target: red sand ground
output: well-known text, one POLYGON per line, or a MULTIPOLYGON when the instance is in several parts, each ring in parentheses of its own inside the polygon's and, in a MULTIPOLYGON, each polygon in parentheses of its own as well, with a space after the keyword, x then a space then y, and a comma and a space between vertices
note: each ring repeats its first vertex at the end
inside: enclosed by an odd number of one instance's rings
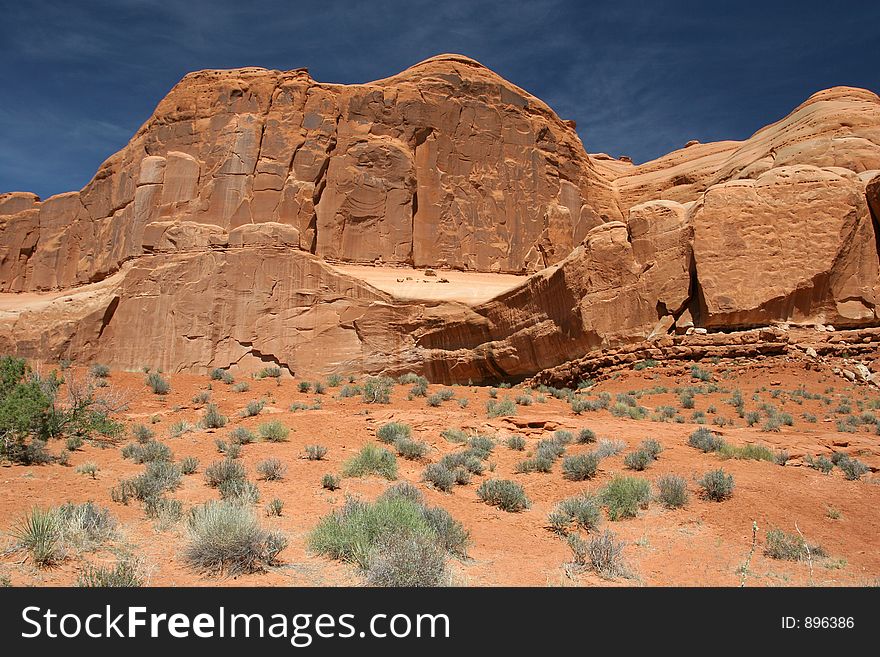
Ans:
MULTIPOLYGON (((375 438, 375 430, 390 419, 412 424, 414 437, 431 445, 430 462, 459 447, 440 437, 441 429, 462 427, 505 437, 517 432, 528 440, 527 451, 557 428, 575 431, 589 426, 598 436, 625 440, 628 450, 601 462, 598 477, 584 483, 564 480, 559 460, 550 474, 515 474, 514 467, 525 455, 499 443, 489 460, 495 469, 450 493, 437 492, 419 480, 426 464, 398 459, 400 478, 418 485, 430 504, 443 506, 472 533, 468 561, 452 561, 454 583, 467 586, 676 585, 740 585, 739 568, 750 550, 752 521, 759 523, 759 541, 746 582, 748 586, 827 585, 876 585, 880 577, 878 439, 873 426, 850 433, 837 432, 835 410, 842 397, 866 402, 880 399, 875 389, 853 385, 827 372, 809 371, 795 363, 768 360, 741 364, 702 364, 722 387, 741 389, 748 411, 766 401, 795 416, 795 425, 773 433, 747 427, 725 401, 730 393, 697 395, 696 409, 715 406, 719 415, 736 419, 736 426, 716 429, 729 444, 762 443, 775 450, 787 449, 794 459, 784 467, 764 461, 724 460, 686 446, 687 437, 698 425, 690 423, 691 410, 680 411, 689 421, 679 424, 617 418, 605 410, 575 416, 568 403, 548 396, 546 402, 518 408, 516 418, 487 419, 488 387, 454 387, 456 398, 469 400, 466 409, 453 400, 431 409, 423 397, 407 401, 408 385, 395 385, 390 405, 367 405, 358 397, 336 399, 337 388, 327 388, 322 410, 289 412, 292 401, 312 402, 317 395, 300 393, 294 380, 250 380, 250 392, 236 393, 228 386, 198 375, 171 375, 172 392, 163 397, 151 394, 141 373, 114 372, 109 380, 112 388, 129 390, 133 401, 123 417, 127 426, 145 422, 178 458, 197 456, 201 466, 174 494, 187 507, 218 496, 204 481, 204 467, 221 457, 214 443, 240 424, 254 429, 268 418, 279 419, 292 429, 289 442, 244 445, 241 458, 254 481, 256 462, 273 455, 289 466, 286 478, 279 482, 256 481, 262 495, 258 510, 276 496, 285 502, 281 518, 263 518, 264 525, 287 532, 290 545, 281 553, 282 565, 267 572, 232 579, 195 574, 180 558, 188 537, 183 521, 161 532, 136 501, 126 506, 111 502, 109 488, 144 469, 120 457, 128 436, 111 449, 89 444, 71 455, 70 465, 8 466, 0 468, 0 542, 13 543, 6 533, 30 507, 91 500, 110 509, 120 523, 120 538, 107 549, 71 556, 55 568, 37 569, 22 552, 6 551, 0 559, 0 575, 15 585, 71 585, 86 563, 113 564, 121 550, 140 556, 150 585, 291 585, 324 586, 360 584, 357 569, 307 552, 306 538, 318 519, 343 503, 346 494, 372 499, 391 484, 381 478, 344 479, 340 491, 322 490, 321 476, 339 470, 342 462, 375 438), (659 459, 641 475, 652 481, 664 473, 676 473, 688 479, 691 498, 685 510, 667 510, 655 502, 635 519, 602 523, 628 542, 624 554, 635 578, 610 581, 565 567, 572 555, 564 540, 546 528, 546 517, 559 500, 585 490, 594 491, 624 469, 623 456, 646 438, 656 438, 665 448, 659 459), (811 544, 820 544, 830 557, 809 563, 772 560, 762 554, 765 530, 776 527, 794 533, 796 525, 811 544), (520 481, 533 503, 529 511, 509 514, 479 502, 475 490, 487 476, 520 481), (203 409, 191 401, 195 393, 211 383, 213 400, 231 420, 222 430, 200 430, 170 439, 169 426, 182 418, 196 424, 203 409), (800 463, 803 454, 829 454, 835 449, 855 455, 873 469, 859 481, 846 481, 837 468, 827 476, 800 463), (696 478, 721 466, 736 477, 733 498, 720 503, 700 499, 696 478), (801 385, 835 399, 830 406, 816 399, 797 404, 786 393, 801 385), (322 444, 330 450, 325 461, 306 461, 302 452, 308 444, 322 444), (240 418, 246 402, 266 397, 269 402, 259 417, 240 418), (100 467, 96 480, 75 472, 76 466, 92 460, 100 467), (805 411, 818 416, 813 425, 800 418, 805 411), (516 429, 524 420, 542 428, 516 429), (836 509, 841 517, 832 520, 827 510, 836 509), (751 397, 761 387, 760 403, 751 397)), ((621 374, 599 383, 593 391, 623 392, 667 385, 669 393, 641 397, 642 406, 680 405, 672 387, 694 384, 685 365, 669 365, 621 374)), ((569 445, 567 454, 590 451, 591 445, 569 445)), ((497 397, 513 396, 517 390, 500 390, 497 397)), ((51 452, 58 453, 64 444, 52 443, 51 452)))

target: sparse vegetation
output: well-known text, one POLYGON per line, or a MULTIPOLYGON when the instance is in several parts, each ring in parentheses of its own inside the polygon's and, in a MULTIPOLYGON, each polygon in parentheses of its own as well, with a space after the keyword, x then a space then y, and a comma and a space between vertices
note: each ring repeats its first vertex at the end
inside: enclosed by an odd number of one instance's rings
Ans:
POLYGON ((567 534, 572 527, 579 528, 585 531, 592 531, 601 523, 601 506, 595 496, 584 493, 579 495, 565 499, 558 503, 548 517, 548 524, 553 531, 562 534, 567 534))
POLYGON ((486 405, 488 418, 505 417, 512 417, 516 415, 516 405, 513 400, 509 399, 499 400, 490 399, 486 405))
POLYGON ((411 436, 411 427, 405 423, 397 422, 390 422, 380 427, 376 433, 377 438, 381 443, 392 444, 403 439, 409 439, 411 436))
POLYGON ((731 497, 735 485, 733 475, 724 473, 723 469, 717 469, 706 473, 699 482, 705 497, 710 500, 720 502, 725 500, 731 497))
POLYGON ((516 512, 530 508, 530 502, 520 484, 509 480, 497 479, 490 479, 483 482, 477 490, 478 497, 486 503, 508 512, 516 512))
POLYGON ((263 571, 266 567, 276 565, 278 555, 287 546, 287 539, 280 532, 269 532, 261 528, 252 510, 247 507, 225 501, 210 501, 202 506, 193 508, 188 521, 189 541, 184 554, 185 560, 194 568, 200 571, 216 573, 226 573, 232 576, 263 571))
POLYGON ((593 478, 596 474, 600 459, 597 454, 593 453, 571 456, 566 456, 563 460, 562 466, 563 476, 567 479, 574 481, 583 481, 593 478))
POLYGON ((257 430, 260 437, 264 440, 270 442, 283 442, 287 441, 290 430, 281 422, 277 420, 272 420, 267 422, 260 424, 257 430))
POLYGON ((575 564, 589 567, 602 577, 608 579, 612 579, 622 576, 627 576, 628 572, 622 556, 625 543, 617 540, 613 532, 606 530, 600 535, 591 537, 589 541, 584 541, 580 536, 573 534, 568 537, 568 544, 573 553, 575 564))
POLYGON ((262 460, 256 464, 256 471, 264 481, 278 481, 283 479, 288 468, 278 459, 273 457, 262 460))
POLYGON ((397 479, 397 465, 395 455, 389 451, 374 444, 366 444, 359 452, 344 463, 342 472, 345 477, 356 477, 376 475, 392 480, 397 479))
POLYGON ((647 508, 650 500, 650 485, 648 481, 637 477, 625 475, 616 475, 610 482, 599 490, 598 499, 606 509, 610 520, 614 521, 622 519, 636 517, 639 509, 647 508))
POLYGON ((815 556, 825 556, 824 550, 819 545, 808 545, 804 539, 799 535, 787 533, 779 529, 772 529, 766 532, 764 554, 772 559, 795 561, 806 558, 808 554, 815 556))
POLYGON ((339 489, 341 484, 341 480, 339 476, 330 473, 326 473, 322 478, 322 488, 332 491, 339 489))
POLYGON ((307 445, 305 448, 306 459, 313 461, 319 461, 324 459, 327 454, 328 450, 325 446, 319 445, 307 445))
POLYGON ((170 385, 167 380, 162 377, 160 373, 154 372, 148 375, 146 382, 154 394, 159 395, 165 395, 171 390, 170 385))

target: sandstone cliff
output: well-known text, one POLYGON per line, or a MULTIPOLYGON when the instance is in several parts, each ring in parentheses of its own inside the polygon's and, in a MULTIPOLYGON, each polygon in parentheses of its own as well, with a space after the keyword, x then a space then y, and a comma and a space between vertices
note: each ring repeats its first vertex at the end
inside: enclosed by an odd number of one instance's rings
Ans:
POLYGON ((600 348, 653 339, 694 326, 729 330, 786 322, 865 326, 877 324, 880 163, 880 98, 865 89, 835 88, 815 94, 786 117, 742 142, 697 143, 643 165, 585 152, 571 123, 559 119, 548 106, 467 57, 443 54, 385 80, 350 86, 316 83, 304 69, 283 72, 252 68, 189 74, 173 89, 124 149, 107 160, 84 190, 46 199, 20 192, 0 195, 0 338, 0 350, 47 358, 101 359, 119 367, 159 366, 169 371, 277 363, 292 373, 423 371, 435 380, 460 381, 526 376, 600 348), (332 266, 343 262, 532 274, 517 287, 483 304, 402 300, 332 266))

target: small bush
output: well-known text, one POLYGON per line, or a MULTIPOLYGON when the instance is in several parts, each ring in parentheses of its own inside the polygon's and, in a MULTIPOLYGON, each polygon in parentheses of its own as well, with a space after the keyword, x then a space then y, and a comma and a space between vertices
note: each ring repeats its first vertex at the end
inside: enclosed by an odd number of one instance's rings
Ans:
POLYGON ((211 403, 207 405, 202 421, 202 427, 213 429, 221 428, 227 424, 227 418, 221 414, 216 404, 211 403))
POLYGON ((763 445, 757 444, 749 444, 739 447, 726 444, 722 444, 718 451, 719 456, 723 459, 735 458, 741 460, 760 460, 774 462, 776 456, 770 449, 763 445))
POLYGON ((394 384, 392 379, 385 377, 368 377, 364 383, 362 394, 362 399, 364 403, 373 404, 386 404, 390 403, 390 394, 394 384))
POLYGON ((284 505, 283 501, 278 498, 274 498, 272 501, 267 504, 266 509, 266 515, 270 517, 280 517, 282 514, 284 505))
POLYGON ((573 456, 568 456, 563 459, 562 468, 564 478, 574 481, 583 481, 593 478, 596 474, 600 458, 594 453, 573 456))
POLYGON ((503 417, 512 417, 516 415, 516 404, 510 399, 506 399, 502 401, 498 401, 490 399, 486 405, 488 417, 490 418, 503 417))
POLYGON ((260 500, 260 494, 256 485, 249 481, 245 480, 231 480, 221 484, 218 489, 222 499, 235 504, 244 505, 254 505, 260 500))
POLYGON ((498 507, 506 512, 517 512, 529 508, 530 502, 520 484, 509 480, 495 479, 490 479, 483 482, 477 490, 478 497, 487 504, 498 507))
POLYGON ((287 540, 282 534, 261 529, 252 511, 245 507, 222 501, 211 501, 202 506, 194 508, 191 512, 188 524, 190 539, 184 554, 186 561, 193 567, 201 571, 216 572, 225 572, 232 576, 262 571, 266 566, 275 565, 278 554, 287 546, 287 540))
POLYGON ((135 588, 143 586, 143 580, 137 569, 136 564, 129 560, 120 560, 114 567, 96 566, 87 566, 77 579, 76 587, 88 587, 109 588, 113 587, 126 588, 135 588))
POLYGON ((731 495, 735 486, 733 476, 729 474, 725 474, 722 468, 705 474, 699 483, 703 490, 703 494, 707 499, 718 502, 728 499, 731 495))
POLYGON ((397 422, 390 422, 380 427, 376 432, 377 438, 381 443, 392 444, 401 439, 409 439, 411 436, 411 427, 405 423, 397 422))
POLYGON ((110 369, 107 365, 101 364, 96 364, 91 365, 90 372, 94 377, 99 378, 106 378, 110 376, 110 369))
POLYGON ((346 398, 353 397, 361 393, 361 387, 354 385, 349 385, 347 384, 342 387, 337 395, 341 398, 346 398))
POLYGON ((838 461, 837 465, 841 469, 846 480, 858 480, 870 470, 865 464, 858 460, 848 456, 838 461))
POLYGON ((182 420, 172 424, 169 429, 169 433, 170 437, 175 438, 179 437, 185 433, 193 432, 196 428, 190 423, 184 420, 182 420))
POLYGON ((818 470, 823 473, 826 474, 830 473, 834 466, 833 462, 822 455, 815 459, 811 456, 807 455, 804 460, 812 468, 818 470))
POLYGON ((69 436, 66 440, 66 446, 67 450, 71 452, 76 451, 82 447, 84 443, 83 438, 78 435, 69 436))
POLYGON ((257 463, 256 470, 262 479, 266 481, 277 481, 283 479, 288 468, 277 458, 268 458, 257 463))
POLYGON ((523 460, 515 466, 515 473, 531 473, 533 472, 548 473, 552 472, 552 469, 555 459, 544 455, 538 455, 533 458, 523 460))
POLYGON ((232 385, 235 381, 234 375, 229 371, 223 371, 220 379, 224 384, 228 385, 232 385))
POLYGON ((61 534, 59 523, 56 514, 49 510, 34 508, 13 528, 11 533, 18 547, 27 551, 35 564, 39 567, 48 567, 63 557, 60 544, 61 534))
POLYGON ((328 451, 327 448, 321 445, 308 445, 305 447, 306 459, 313 461, 319 461, 324 459, 328 451))
POLYGON ((301 381, 298 386, 298 388, 299 392, 303 393, 307 393, 311 391, 311 383, 307 381, 301 381))
POLYGON ((784 450, 780 450, 774 454, 774 462, 778 465, 785 466, 790 459, 790 455, 788 451, 784 450))
POLYGON ((397 467, 395 455, 387 450, 374 444, 366 444, 358 453, 343 464, 342 474, 347 477, 361 477, 375 474, 390 480, 397 479, 397 467))
POLYGON ((423 474, 423 480, 430 483, 439 490, 446 492, 450 491, 456 482, 456 476, 453 471, 441 464, 437 463, 432 463, 427 466, 423 474))
POLYGON ((230 432, 230 436, 231 440, 238 444, 243 445, 250 444, 256 440, 256 435, 246 427, 238 426, 230 432))
POLYGON ((322 478, 322 488, 332 491, 339 489, 341 482, 341 480, 339 476, 330 473, 326 473, 322 478))
POLYGON ((695 379, 706 382, 711 381, 712 377, 712 374, 696 365, 692 365, 690 369, 691 373, 691 376, 695 379))
POLYGON ((428 507, 423 509, 422 513, 427 524, 434 532, 440 545, 449 552, 462 557, 466 556, 466 551, 470 540, 469 533, 460 522, 456 520, 442 507, 428 507))
POLYGON ((650 454, 653 459, 657 459, 662 452, 663 448, 657 440, 651 439, 645 439, 641 444, 640 449, 645 451, 650 454))
POLYGON ((446 561, 444 551, 432 537, 420 534, 394 533, 383 535, 373 547, 365 574, 367 583, 372 586, 393 587, 432 587, 441 585, 446 577, 446 561))
POLYGON ((684 507, 687 503, 688 499, 688 493, 686 480, 680 476, 674 475, 665 475, 657 478, 658 496, 658 501, 666 507, 672 509, 684 507))
POLYGON ((209 375, 211 380, 215 380, 220 381, 223 379, 224 371, 222 368, 215 368, 211 370, 209 375))
POLYGON ((514 435, 509 437, 505 442, 506 446, 510 449, 517 451, 524 451, 526 444, 525 439, 521 436, 514 435))
POLYGON ((688 441, 689 445, 706 453, 710 452, 717 451, 724 445, 723 441, 712 433, 712 431, 704 427, 700 427, 689 436, 688 441))
POLYGON ((590 444, 596 442, 596 434, 591 430, 587 428, 582 428, 578 433, 576 440, 577 444, 590 444))
POLYGON ((641 478, 623 475, 617 475, 599 491, 599 500, 606 509, 610 520, 614 521, 626 518, 636 517, 639 509, 647 508, 650 498, 650 486, 649 482, 641 478))
POLYGON ((595 496, 585 493, 560 501, 548 517, 548 523, 553 530, 566 535, 572 524, 586 531, 592 531, 601 523, 601 514, 600 505, 595 496))
POLYGON ((418 460, 424 457, 428 451, 428 445, 422 442, 409 439, 401 439, 393 443, 398 455, 409 460, 418 460))
POLYGON ((826 552, 819 546, 808 545, 800 535, 790 534, 778 529, 770 529, 766 534, 764 554, 772 559, 795 561, 806 558, 808 553, 812 556, 824 556, 826 552))
POLYGON ((282 442, 287 441, 290 429, 278 420, 273 420, 259 425, 257 432, 263 440, 271 442, 282 442))
POLYGON ((240 393, 248 392, 250 389, 249 382, 243 381, 233 385, 231 388, 233 392, 240 393))
POLYGON ((643 449, 639 449, 626 455, 624 459, 624 465, 628 468, 637 471, 643 471, 655 460, 651 453, 643 449))
POLYGON ((131 432, 136 441, 140 443, 148 443, 155 435, 152 429, 149 428, 142 424, 137 424, 132 427, 131 432))
POLYGON ((441 431, 441 437, 442 437, 449 442, 456 443, 465 443, 468 439, 468 434, 460 429, 455 429, 452 428, 441 431))
POLYGON ((470 452, 477 455, 482 459, 486 459, 491 454, 495 447, 495 443, 493 439, 487 436, 479 435, 475 435, 468 440, 468 444, 470 452))
POLYGON ((170 392, 170 384, 158 373, 149 373, 146 382, 154 394, 160 395, 164 395, 170 392))
POLYGON ((260 370, 257 376, 261 379, 266 378, 273 378, 277 379, 281 377, 282 371, 280 367, 276 366, 269 366, 260 370))
POLYGON ((192 456, 188 456, 181 460, 181 470, 184 475, 189 475, 194 474, 197 470, 199 462, 197 458, 192 456))
POLYGON ((135 463, 139 464, 158 461, 171 461, 173 457, 171 449, 163 443, 151 439, 150 441, 142 444, 135 443, 131 443, 127 445, 120 451, 123 458, 132 460, 135 463))
POLYGON ((587 542, 574 533, 568 537, 568 543, 574 555, 575 564, 589 567, 602 577, 608 579, 613 579, 620 576, 627 576, 627 571, 622 555, 626 543, 617 540, 613 532, 607 530, 600 535, 593 537, 587 542))
POLYGON ((209 487, 218 488, 226 482, 235 481, 244 481, 246 478, 246 473, 244 465, 237 461, 227 459, 212 463, 205 471, 206 481, 209 487))
POLYGON ((203 405, 209 402, 211 395, 210 390, 202 390, 195 395, 194 395, 192 399, 192 403, 198 405, 203 405))
POLYGON ((90 476, 92 479, 96 479, 96 476, 99 469, 95 463, 91 462, 87 462, 78 466, 74 471, 79 474, 84 474, 90 476))
POLYGON ((619 454, 622 450, 626 448, 626 443, 621 440, 600 439, 594 452, 600 459, 610 457, 619 454))
POLYGON ((262 400, 252 400, 247 403, 245 408, 241 414, 245 417, 251 417, 259 415, 265 406, 265 402, 262 400))

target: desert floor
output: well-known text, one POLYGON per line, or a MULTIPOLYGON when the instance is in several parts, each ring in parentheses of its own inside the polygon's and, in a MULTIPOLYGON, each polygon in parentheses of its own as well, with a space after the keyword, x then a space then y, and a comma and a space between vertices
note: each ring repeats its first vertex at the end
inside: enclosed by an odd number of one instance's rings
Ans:
MULTIPOLYGON (((452 561, 453 583, 468 586, 637 586, 642 585, 737 586, 752 543, 752 521, 758 523, 758 544, 745 579, 746 586, 875 585, 880 581, 880 458, 876 423, 845 422, 879 408, 880 391, 849 382, 827 371, 806 370, 800 362, 768 359, 738 362, 700 363, 720 390, 695 396, 695 409, 682 409, 675 387, 697 385, 687 364, 665 364, 620 372, 598 382, 584 395, 635 393, 650 415, 641 421, 617 416, 605 409, 576 415, 567 401, 531 391, 532 405, 517 405, 515 417, 487 417, 491 387, 453 386, 454 399, 430 408, 423 397, 408 398, 409 385, 395 385, 390 404, 365 404, 360 396, 338 398, 340 387, 328 387, 323 395, 299 392, 299 380, 244 377, 251 389, 243 393, 206 375, 170 374, 171 393, 161 396, 151 393, 141 372, 112 372, 107 382, 131 400, 122 416, 127 433, 114 445, 90 441, 71 455, 69 464, 0 467, 0 512, 0 577, 15 586, 72 585, 87 564, 113 564, 121 553, 137 556, 150 585, 336 586, 362 583, 357 568, 309 553, 306 537, 321 517, 341 505, 348 494, 372 500, 392 483, 378 477, 344 478, 338 491, 323 490, 321 478, 376 438, 376 430, 391 419, 412 425, 413 437, 431 446, 427 458, 420 462, 398 458, 399 477, 421 488, 429 504, 443 506, 471 532, 468 559, 452 561), (268 419, 280 419, 291 431, 287 443, 257 442, 243 446, 241 458, 262 496, 256 508, 264 526, 282 530, 290 538, 278 568, 235 578, 194 573, 181 557, 188 539, 184 520, 166 527, 146 518, 140 503, 118 504, 110 499, 110 487, 144 469, 121 456, 121 448, 132 440, 128 428, 145 423, 172 449, 176 460, 195 455, 201 465, 173 495, 188 507, 219 496, 205 484, 204 467, 223 458, 214 442, 241 424, 253 429, 268 419), (560 500, 585 490, 597 490, 616 473, 630 473, 652 481, 670 472, 687 478, 691 498, 684 509, 668 510, 654 501, 635 518, 601 523, 627 542, 624 553, 632 577, 610 580, 567 565, 573 556, 564 539, 547 528, 547 516, 560 500), (109 508, 120 524, 117 540, 94 551, 73 554, 53 568, 36 568, 14 545, 8 532, 31 507, 90 501, 109 508), (558 460, 550 473, 516 474, 515 468, 541 440, 559 429, 575 432, 590 427, 598 437, 625 440, 627 449, 601 461, 597 477, 583 483, 564 480, 558 460), (498 437, 485 474, 444 494, 420 480, 427 463, 461 447, 440 436, 449 427, 498 437), (691 419, 694 410, 706 412, 707 425, 732 445, 758 443, 789 452, 791 459, 784 467, 768 461, 727 459, 689 447, 687 437, 700 426, 691 419), (528 510, 511 514, 482 503, 475 494, 480 482, 492 476, 521 482, 532 503, 528 510), (773 560, 762 553, 766 530, 800 531, 810 544, 821 546, 828 556, 796 561, 773 560), (749 412, 768 402, 792 416, 794 425, 765 432, 763 418, 751 429, 727 401, 738 388, 749 412), (858 481, 847 481, 837 467, 828 475, 804 464, 804 455, 830 455, 835 451, 847 452, 872 468, 858 481), (170 437, 170 426, 183 419, 196 425, 205 409, 193 396, 211 386, 210 398, 230 420, 226 427, 170 437), (736 478, 732 498, 718 503, 701 498, 696 479, 719 466, 736 478), (625 470, 624 456, 646 438, 655 438, 664 448, 657 461, 642 473, 625 470), (255 463, 272 455, 289 467, 284 481, 258 481, 255 463), (684 423, 651 421, 654 408, 676 406, 684 423), (327 447, 326 459, 312 462, 303 456, 306 444, 327 447), (274 497, 285 502, 282 517, 267 517, 262 508, 274 497), (267 404, 257 417, 240 416, 247 402, 263 398, 267 404), (513 451, 502 442, 514 433, 527 439, 526 451, 513 451), (95 479, 76 472, 76 467, 88 461, 99 466, 95 479), (293 402, 311 404, 320 397, 321 410, 289 410, 293 402), (734 420, 734 426, 717 427, 716 417, 734 420), (799 388, 822 398, 813 400, 792 392, 799 388)), ((589 451, 594 445, 568 444, 567 455, 589 451)), ((497 389, 497 399, 514 398, 522 389, 497 389)), ((64 442, 52 442, 50 452, 61 452, 64 442)), ((86 372, 73 366, 65 376, 86 372)), ((429 395, 445 386, 430 385, 429 395)))

